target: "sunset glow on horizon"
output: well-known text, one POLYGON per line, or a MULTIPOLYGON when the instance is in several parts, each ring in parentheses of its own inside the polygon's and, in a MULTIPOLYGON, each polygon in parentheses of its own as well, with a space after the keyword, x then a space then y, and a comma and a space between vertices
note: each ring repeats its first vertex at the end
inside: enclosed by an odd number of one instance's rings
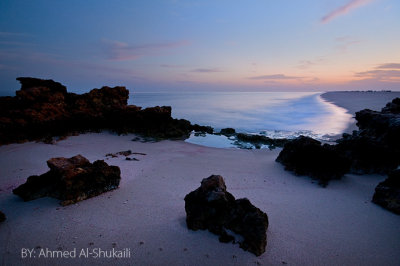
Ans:
POLYGON ((220 90, 243 91, 317 91, 340 90, 400 90, 400 2, 396 0, 387 0, 281 1, 182 1, 178 0, 148 1, 64 1, 42 0, 37 1, 8 0, 0 2, 0 95, 12 95, 19 86, 15 78, 21 76, 29 76, 56 80, 64 84, 72 91, 86 91, 94 87, 122 85, 134 91, 209 91, 220 90))

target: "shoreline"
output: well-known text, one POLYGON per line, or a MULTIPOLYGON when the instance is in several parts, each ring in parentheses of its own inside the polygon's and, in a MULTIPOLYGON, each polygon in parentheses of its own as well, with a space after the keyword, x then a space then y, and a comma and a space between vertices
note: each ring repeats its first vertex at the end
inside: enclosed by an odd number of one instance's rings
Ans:
MULTIPOLYGON (((0 224, 0 245, 1 263, 7 265, 110 265, 163 265, 167 264, 180 265, 279 265, 284 264, 307 265, 397 265, 400 260, 399 216, 371 202, 376 185, 387 177, 379 175, 357 175, 347 174, 340 180, 332 180, 327 188, 323 188, 308 177, 294 175, 275 161, 281 149, 225 149, 201 146, 180 140, 164 140, 157 142, 143 142, 134 134, 120 135, 104 131, 100 133, 88 133, 69 137, 51 144, 32 142, 0 146, 0 208, 7 216, 7 220, 0 224), (220 243, 217 236, 207 231, 192 231, 187 229, 184 196, 199 186, 201 180, 213 174, 221 175, 225 179, 227 190, 237 198, 247 198, 258 208, 267 213, 269 220, 266 252, 258 257, 241 249, 236 245, 220 243), (11 193, 13 189, 25 182, 28 176, 42 174, 48 171, 46 160, 55 157, 70 157, 80 154, 90 161, 102 160, 121 169, 121 181, 118 189, 63 207, 59 205, 59 201, 48 197, 26 202, 11 193), (131 256, 122 258, 22 258, 22 249, 28 249, 38 252, 47 249, 53 252, 94 249, 110 251, 114 248, 120 250, 129 249, 131 256), (129 149, 133 151, 137 160, 126 160, 124 156, 107 157, 107 153, 115 153, 129 149)), ((364 98, 358 97, 358 105, 348 106, 356 97, 350 100, 347 93, 328 93, 328 99, 350 112, 358 108, 364 98)), ((373 94, 366 94, 370 99, 364 104, 365 108, 386 105, 373 94)))
MULTIPOLYGON (((370 109, 376 111, 380 111, 387 103, 392 101, 395 97, 400 97, 400 92, 393 91, 389 92, 385 91, 330 91, 330 92, 321 93, 320 97, 326 101, 331 103, 339 107, 346 109, 348 113, 354 117, 356 112, 360 111, 364 109, 370 109)), ((353 118, 353 122, 349 124, 342 134, 341 134, 334 138, 340 138, 344 132, 350 134, 355 130, 359 130, 354 119, 353 118)))

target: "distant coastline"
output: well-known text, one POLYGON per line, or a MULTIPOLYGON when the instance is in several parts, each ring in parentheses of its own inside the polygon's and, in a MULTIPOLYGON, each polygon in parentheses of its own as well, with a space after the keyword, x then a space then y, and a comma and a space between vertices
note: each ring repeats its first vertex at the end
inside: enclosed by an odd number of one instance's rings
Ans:
MULTIPOLYGON (((351 115, 355 116, 355 113, 363 109, 370 109, 375 111, 379 111, 389 102, 395 98, 400 96, 400 91, 369 91, 336 91, 326 92, 320 95, 323 99, 335 105, 343 108, 347 110, 351 115)), ((350 133, 354 130, 358 129, 354 120, 343 133, 350 133)))

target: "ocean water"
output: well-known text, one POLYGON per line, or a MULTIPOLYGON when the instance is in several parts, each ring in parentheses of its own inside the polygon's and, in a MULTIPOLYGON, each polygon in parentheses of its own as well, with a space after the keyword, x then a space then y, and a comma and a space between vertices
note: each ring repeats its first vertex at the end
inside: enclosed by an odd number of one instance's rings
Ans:
MULTIPOLYGON (((144 107, 159 106, 171 106, 173 118, 183 118, 197 124, 212 126, 216 132, 227 127, 235 128, 237 132, 265 135, 274 138, 292 138, 302 135, 310 136, 316 139, 328 141, 334 136, 342 133, 352 121, 352 116, 344 109, 327 102, 319 96, 323 93, 299 92, 189 92, 175 93, 134 93, 130 95, 129 103, 144 107)), ((186 141, 197 144, 215 147, 232 147, 234 140, 224 136, 212 135, 193 135, 186 141)))

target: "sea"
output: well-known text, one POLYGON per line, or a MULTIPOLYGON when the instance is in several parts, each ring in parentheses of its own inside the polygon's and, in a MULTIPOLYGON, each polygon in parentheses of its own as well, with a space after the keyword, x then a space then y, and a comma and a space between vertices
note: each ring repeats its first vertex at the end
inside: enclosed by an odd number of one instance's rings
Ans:
MULTIPOLYGON (((295 138, 301 135, 308 136, 321 141, 331 141, 345 130, 353 120, 352 116, 344 109, 324 100, 321 96, 322 92, 167 92, 135 92, 130 95, 129 103, 145 108, 155 106, 172 106, 172 117, 180 119, 186 119, 195 124, 210 126, 217 132, 224 128, 234 128, 237 132, 262 135, 274 138, 295 138)), ((237 141, 232 137, 214 134, 193 134, 185 141, 196 144, 213 147, 224 148, 238 147, 237 141)), ((246 148, 253 148, 250 143, 246 148)))

